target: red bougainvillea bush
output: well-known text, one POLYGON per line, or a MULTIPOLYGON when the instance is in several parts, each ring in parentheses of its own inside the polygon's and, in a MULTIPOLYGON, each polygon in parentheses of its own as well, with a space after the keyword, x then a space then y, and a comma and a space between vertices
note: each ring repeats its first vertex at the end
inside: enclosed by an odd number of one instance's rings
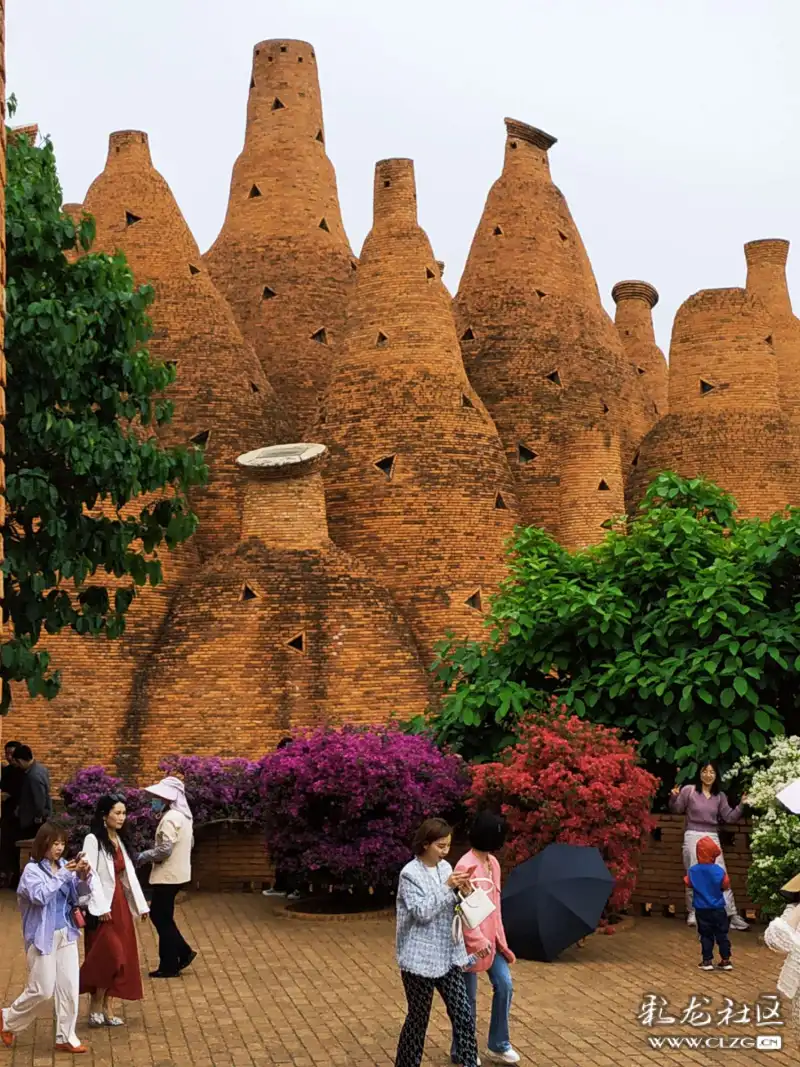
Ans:
POLYGON ((407 735, 389 728, 346 726, 342 729, 322 728, 296 737, 293 742, 262 760, 261 789, 266 818, 267 847, 276 864, 321 890, 346 890, 384 898, 395 888, 399 870, 411 857, 410 843, 419 824, 428 817, 452 818, 458 814, 469 786, 469 772, 460 757, 445 755, 427 738, 407 735))
POLYGON ((634 743, 623 740, 616 730, 592 724, 560 710, 550 716, 534 716, 520 728, 519 742, 509 751, 503 762, 479 765, 473 768, 473 789, 468 805, 473 811, 489 805, 502 811, 508 820, 509 832, 506 856, 513 865, 526 860, 552 842, 597 846, 617 882, 607 910, 614 912, 625 908, 635 887, 639 857, 654 823, 649 811, 659 781, 639 765, 634 743))

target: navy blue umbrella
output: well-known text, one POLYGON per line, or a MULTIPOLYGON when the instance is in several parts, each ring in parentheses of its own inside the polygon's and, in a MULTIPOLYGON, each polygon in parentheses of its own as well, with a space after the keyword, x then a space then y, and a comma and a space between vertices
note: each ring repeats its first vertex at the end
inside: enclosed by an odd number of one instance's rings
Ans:
POLYGON ((596 847, 555 843, 549 845, 540 853, 514 868, 506 881, 502 894, 502 909, 503 921, 510 948, 519 958, 551 961, 567 948, 595 930, 616 882, 596 847))

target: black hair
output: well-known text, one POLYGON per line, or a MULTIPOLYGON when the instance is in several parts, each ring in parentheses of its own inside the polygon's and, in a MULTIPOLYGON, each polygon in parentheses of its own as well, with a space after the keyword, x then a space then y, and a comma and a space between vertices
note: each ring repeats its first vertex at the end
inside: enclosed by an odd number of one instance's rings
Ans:
POLYGON ((286 736, 281 739, 276 746, 276 751, 284 748, 292 743, 294 739, 292 737, 286 736))
POLYGON ((702 772, 705 767, 711 766, 715 772, 715 779, 710 788, 712 795, 717 795, 720 791, 721 778, 718 765, 712 760, 708 759, 704 759, 699 763, 695 783, 695 788, 697 792, 703 792, 703 785, 701 776, 702 772))
MULTIPOLYGON (((117 793, 103 795, 98 799, 90 825, 90 830, 96 837, 101 848, 108 854, 113 856, 115 851, 104 819, 119 802, 128 806, 125 796, 117 793)), ((129 852, 130 846, 126 821, 117 832, 118 837, 129 852)))
POLYGON ((18 741, 14 740, 10 740, 5 742, 4 747, 4 751, 10 748, 15 751, 17 748, 22 747, 22 743, 18 741))
POLYGON ((507 831, 507 826, 505 818, 489 810, 483 810, 476 815, 471 825, 469 833, 469 841, 471 847, 481 852, 495 852, 502 848, 505 842, 507 831))
POLYGON ((20 743, 14 751, 14 758, 18 760, 28 761, 33 759, 33 753, 29 746, 20 743))

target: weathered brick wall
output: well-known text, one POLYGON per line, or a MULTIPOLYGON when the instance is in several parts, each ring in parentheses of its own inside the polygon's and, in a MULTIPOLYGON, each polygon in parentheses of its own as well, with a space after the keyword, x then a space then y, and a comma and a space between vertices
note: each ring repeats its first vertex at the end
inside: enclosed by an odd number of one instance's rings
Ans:
POLYGON ((234 166, 227 214, 221 233, 204 258, 212 277, 230 304, 245 337, 253 344, 266 374, 280 396, 290 421, 291 440, 304 440, 316 418, 318 400, 337 357, 342 336, 347 295, 357 265, 343 228, 334 169, 326 154, 320 90, 314 48, 304 41, 270 40, 259 43, 254 50, 244 147, 234 166))
POLYGON ((138 755, 128 770, 138 778, 154 773, 159 757, 169 752, 258 757, 270 749, 292 728, 342 722, 383 723, 395 713, 405 719, 423 712, 432 696, 410 632, 389 594, 372 579, 363 565, 329 542, 324 515, 324 490, 318 466, 322 456, 288 468, 253 467, 241 475, 246 484, 243 542, 201 567, 177 594, 145 680, 137 725, 138 755))
POLYGON ((483 613, 506 569, 503 549, 517 518, 517 502, 497 431, 465 373, 451 308, 428 238, 418 223, 413 161, 395 158, 378 163, 375 170, 373 226, 365 242, 348 315, 346 336, 323 403, 316 439, 329 441, 332 457, 326 480, 330 532, 335 541, 369 566, 394 595, 411 624, 426 663, 433 661, 433 648, 447 630, 474 637, 484 634, 483 613))
MULTIPOLYGON (((467 373, 496 423, 517 484, 522 519, 558 536, 565 503, 560 480, 571 437, 581 429, 610 431, 619 437, 622 463, 630 463, 648 419, 638 374, 626 356, 614 326, 603 308, 589 259, 564 197, 550 178, 548 150, 556 140, 541 130, 507 119, 503 174, 491 187, 454 303, 467 373)), ((597 500, 587 505, 585 537, 572 540, 597 541, 603 537, 595 522, 597 500)), ((611 477, 619 484, 623 469, 617 469, 611 477)))
POLYGON ((786 267, 790 241, 777 239, 751 241, 744 246, 747 269, 746 290, 765 306, 771 325, 772 345, 777 366, 778 392, 781 409, 790 422, 795 433, 800 429, 800 322, 793 313, 786 277, 786 267))
POLYGON ((192 884, 195 889, 214 892, 224 892, 259 891, 272 885, 274 878, 274 867, 266 852, 263 834, 240 831, 225 824, 199 829, 192 857, 192 884))
POLYGON ((688 299, 677 312, 673 329, 669 373, 669 414, 659 422, 642 443, 638 463, 630 478, 630 499, 639 500, 654 473, 669 469, 688 477, 702 474, 733 494, 743 514, 766 517, 798 500, 797 446, 787 418, 781 412, 778 397, 778 378, 770 320, 762 303, 742 289, 703 290, 688 299))

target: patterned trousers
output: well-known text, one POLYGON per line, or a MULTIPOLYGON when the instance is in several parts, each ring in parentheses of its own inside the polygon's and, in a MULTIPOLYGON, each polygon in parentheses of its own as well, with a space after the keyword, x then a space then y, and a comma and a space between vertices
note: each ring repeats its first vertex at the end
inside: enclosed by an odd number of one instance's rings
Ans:
POLYGON ((408 1004, 407 1016, 400 1035, 395 1063, 395 1067, 420 1067, 431 1010, 434 991, 439 991, 452 1024, 455 1043, 458 1050, 459 1062, 466 1067, 477 1067, 478 1052, 475 1031, 475 1023, 462 970, 454 966, 446 975, 436 979, 424 977, 405 971, 400 971, 408 1004))

